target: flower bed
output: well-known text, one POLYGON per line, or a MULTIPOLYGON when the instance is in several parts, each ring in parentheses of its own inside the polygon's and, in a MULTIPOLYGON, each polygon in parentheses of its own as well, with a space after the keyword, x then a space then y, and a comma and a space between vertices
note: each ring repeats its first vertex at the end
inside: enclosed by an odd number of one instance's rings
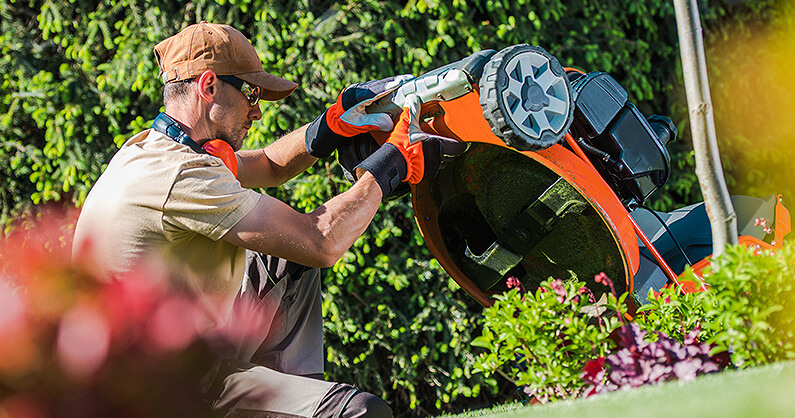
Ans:
MULTIPOLYGON (((607 289, 588 289, 574 278, 568 280, 552 279, 546 281, 533 293, 517 288, 518 281, 509 280, 510 291, 497 296, 495 304, 484 311, 483 334, 473 343, 486 349, 477 362, 479 370, 486 373, 500 373, 518 385, 537 402, 584 396, 678 379, 687 380, 727 368, 745 368, 795 358, 795 299, 792 268, 795 264, 795 246, 788 242, 780 251, 767 251, 739 246, 731 247, 705 271, 704 278, 709 288, 702 292, 685 294, 672 287, 649 295, 650 303, 639 310, 632 322, 624 318, 626 294, 617 295, 609 278, 600 274, 595 280, 610 290, 597 302, 591 293, 603 293, 607 289)), ((692 272, 687 272, 684 280, 697 281, 692 272)))

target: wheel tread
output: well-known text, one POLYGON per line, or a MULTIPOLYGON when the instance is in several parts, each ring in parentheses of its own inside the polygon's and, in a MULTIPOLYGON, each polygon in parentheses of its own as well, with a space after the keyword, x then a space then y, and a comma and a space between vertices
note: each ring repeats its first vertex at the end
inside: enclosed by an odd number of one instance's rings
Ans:
MULTIPOLYGON (((559 139, 549 132, 542 132, 539 138, 528 141, 524 138, 524 134, 515 131, 499 106, 498 85, 499 78, 497 73, 503 64, 516 53, 527 49, 544 54, 552 61, 558 62, 542 48, 523 44, 509 46, 495 54, 484 67, 483 74, 480 81, 480 102, 483 114, 494 134, 510 147, 524 151, 538 151, 554 145, 559 139)), ((564 131, 568 129, 573 109, 570 109, 568 122, 564 131)))

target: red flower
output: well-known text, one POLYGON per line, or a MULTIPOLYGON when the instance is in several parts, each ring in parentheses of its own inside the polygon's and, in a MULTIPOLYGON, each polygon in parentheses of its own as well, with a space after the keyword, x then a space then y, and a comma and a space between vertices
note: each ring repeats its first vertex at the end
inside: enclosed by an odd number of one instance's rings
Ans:
POLYGON ((107 357, 110 345, 110 327, 103 312, 92 306, 85 304, 74 306, 62 319, 58 330, 57 349, 59 362, 64 370, 71 376, 77 380, 81 380, 90 376, 97 372, 104 363, 107 357))
POLYGON ((605 370, 604 366, 605 362, 605 357, 601 356, 597 358, 588 362, 582 372, 580 377, 589 383, 593 384, 597 382, 601 382, 604 376, 605 370))

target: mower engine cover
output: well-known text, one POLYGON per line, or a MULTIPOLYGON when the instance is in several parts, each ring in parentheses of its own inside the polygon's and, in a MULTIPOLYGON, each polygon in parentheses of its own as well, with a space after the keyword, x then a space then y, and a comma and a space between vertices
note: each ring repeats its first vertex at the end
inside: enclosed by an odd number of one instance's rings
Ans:
POLYGON ((670 141, 674 139, 677 133, 675 126, 667 117, 653 116, 647 120, 633 103, 629 103, 627 91, 611 76, 602 72, 593 72, 575 79, 572 84, 575 104, 575 114, 571 132, 588 154, 590 160, 615 191, 626 206, 631 207, 644 202, 648 196, 664 184, 668 180, 670 169, 670 156, 665 146, 670 141))

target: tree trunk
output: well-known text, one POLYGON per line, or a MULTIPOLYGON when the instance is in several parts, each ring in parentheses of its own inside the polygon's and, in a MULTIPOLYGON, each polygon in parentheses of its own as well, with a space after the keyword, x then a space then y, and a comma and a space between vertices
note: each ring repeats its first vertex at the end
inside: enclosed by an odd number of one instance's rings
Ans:
POLYGON ((711 228, 714 256, 722 254, 727 244, 734 244, 738 243, 737 219, 724 178, 717 142, 705 57, 700 16, 696 0, 673 0, 675 10, 684 80, 696 166, 696 174, 698 178, 711 228))

